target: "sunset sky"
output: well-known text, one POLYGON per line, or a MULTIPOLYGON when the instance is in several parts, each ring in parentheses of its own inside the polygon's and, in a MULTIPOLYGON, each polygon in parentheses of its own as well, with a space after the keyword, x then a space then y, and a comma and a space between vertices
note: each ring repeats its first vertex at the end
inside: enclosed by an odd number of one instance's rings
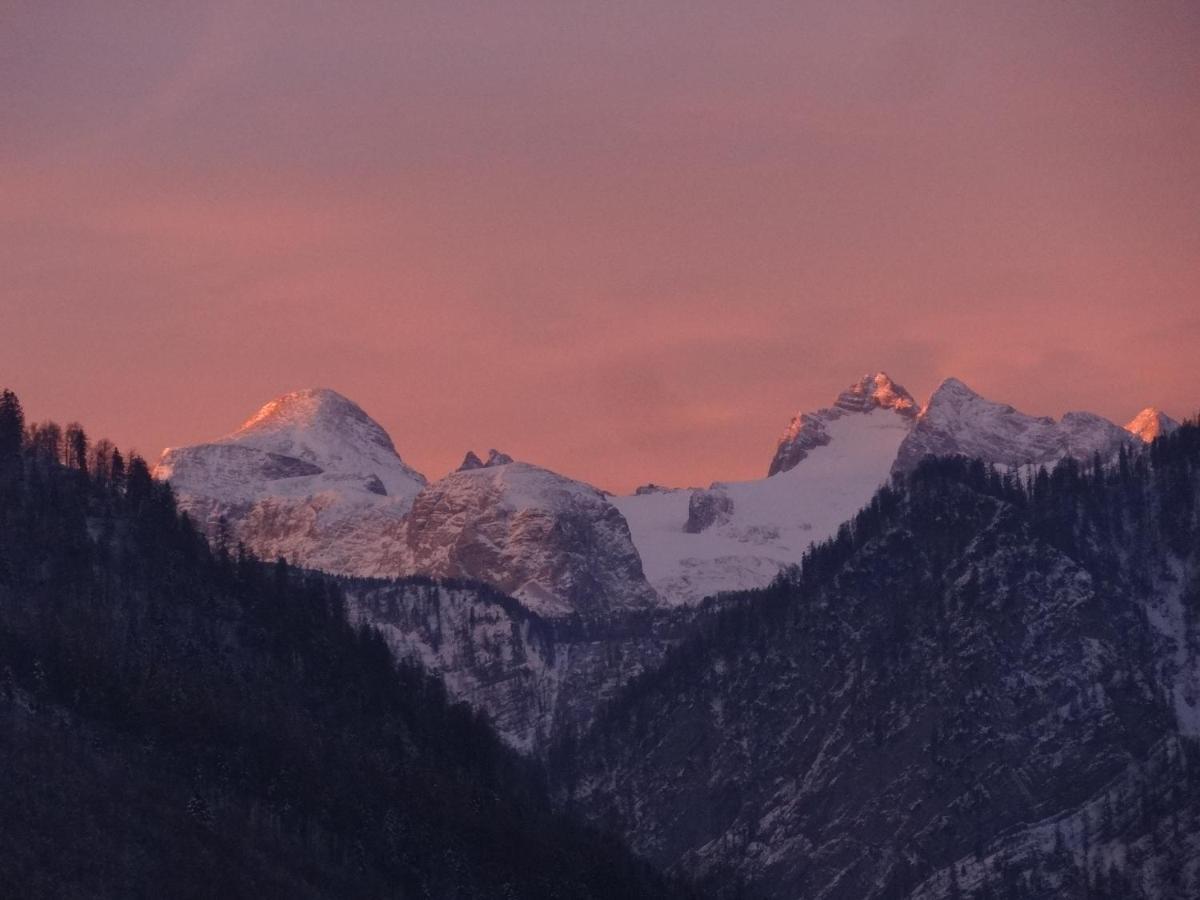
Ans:
POLYGON ((884 369, 923 401, 943 376, 956 375, 984 394, 1041 415, 1086 408, 1123 422, 1151 402, 1182 418, 1200 405, 1200 3, 451 3, 61 3, 48 0, 0 7, 0 382, 16 389, 33 417, 73 418, 144 454, 225 434, 272 396, 302 386, 331 386, 357 401, 389 430, 405 460, 433 478, 455 466, 467 448, 496 448, 614 490, 652 480, 683 485, 765 474, 775 440, 795 410, 821 407, 864 372, 884 369))

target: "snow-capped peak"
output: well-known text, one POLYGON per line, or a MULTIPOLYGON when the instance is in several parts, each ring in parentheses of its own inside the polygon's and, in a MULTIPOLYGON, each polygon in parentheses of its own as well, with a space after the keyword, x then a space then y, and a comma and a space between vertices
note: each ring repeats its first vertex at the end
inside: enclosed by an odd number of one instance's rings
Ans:
POLYGON ((912 469, 926 456, 965 455, 1006 466, 1047 465, 1067 456, 1085 460, 1097 454, 1106 459, 1132 439, 1125 431, 1102 417, 1086 412, 1067 412, 1058 423, 1051 417, 1026 415, 1009 405, 988 400, 956 378, 947 378, 934 393, 898 452, 895 468, 902 471, 912 469))
POLYGON ((838 395, 832 407, 819 410, 813 413, 801 412, 794 417, 781 437, 768 471, 768 477, 790 470, 816 448, 831 443, 826 426, 844 415, 868 413, 876 409, 890 410, 908 420, 915 419, 920 409, 911 395, 883 371, 865 375, 838 395))
POLYGON ((933 393, 921 413, 923 417, 931 413, 945 415, 948 410, 958 411, 976 404, 979 408, 1004 413, 1015 412, 1015 408, 1009 405, 995 402, 985 398, 958 378, 948 377, 942 381, 933 393))
POLYGON ((291 439, 301 433, 323 433, 339 442, 372 443, 395 453, 395 448, 388 433, 355 403, 334 390, 326 388, 309 388, 284 394, 268 402, 225 440, 256 446, 271 441, 273 436, 286 434, 291 439))
POLYGON ((216 534, 223 519, 235 538, 266 559, 281 555, 298 564, 353 574, 391 574, 386 565, 390 536, 427 480, 402 461, 386 431, 357 405, 332 389, 308 389, 285 394, 266 404, 234 432, 213 442, 165 450, 155 470, 155 477, 171 481, 184 508, 208 532, 216 534))
POLYGON ((341 394, 328 388, 310 388, 287 393, 268 402, 231 434, 215 443, 245 447, 294 458, 313 464, 330 473, 376 476, 389 493, 410 496, 427 480, 401 460, 388 433, 358 405, 341 394))
POLYGON ((1171 418, 1154 406, 1149 406, 1144 409, 1128 423, 1123 427, 1129 432, 1148 444, 1161 435, 1170 433, 1179 427, 1179 423, 1171 418))

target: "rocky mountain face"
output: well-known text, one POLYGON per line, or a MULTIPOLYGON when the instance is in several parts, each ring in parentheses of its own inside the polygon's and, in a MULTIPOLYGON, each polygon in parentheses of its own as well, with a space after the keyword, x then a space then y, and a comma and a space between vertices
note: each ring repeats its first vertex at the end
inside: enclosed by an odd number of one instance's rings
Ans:
POLYGON ((603 618, 620 611, 653 607, 657 600, 643 574, 641 561, 623 517, 600 491, 531 464, 510 461, 494 451, 488 463, 461 469, 426 487, 417 495, 404 522, 402 544, 395 562, 395 571, 447 579, 470 579, 488 584, 520 600, 528 608, 543 615, 603 618))
POLYGON ((914 420, 920 411, 918 404, 904 388, 892 381, 886 373, 880 372, 864 377, 841 393, 832 406, 813 413, 800 412, 795 416, 781 438, 768 470, 768 477, 790 470, 807 457, 810 451, 829 444, 831 440, 827 425, 848 414, 867 413, 875 409, 891 410, 904 419, 914 420))
POLYGON ((495 449, 491 449, 486 460, 482 460, 474 451, 468 451, 459 467, 458 471, 466 471, 510 463, 514 462, 513 458, 495 449))
POLYGON ((304 390, 271 401, 230 436, 211 443, 165 451, 154 474, 171 482, 181 505, 214 540, 243 544, 261 558, 283 557, 298 565, 356 577, 425 576, 475 579, 517 596, 530 609, 548 615, 601 617, 621 610, 646 608, 656 602, 623 518, 599 490, 492 450, 486 461, 469 452, 459 470, 432 484, 402 461, 386 432, 359 407, 333 390, 304 390))
POLYGON ((940 385, 923 410, 903 387, 882 372, 866 375, 843 391, 828 408, 795 416, 780 441, 766 480, 715 482, 707 489, 679 490, 649 486, 628 497, 608 497, 588 486, 491 450, 486 460, 469 451, 458 471, 430 486, 400 458, 385 431, 352 402, 330 390, 297 391, 271 402, 233 434, 216 442, 166 451, 155 473, 170 480, 185 507, 213 537, 241 542, 265 559, 282 555, 301 565, 353 576, 392 577, 411 574, 479 580, 513 594, 541 615, 609 615, 615 610, 693 604, 714 593, 765 586, 812 543, 832 535, 896 471, 909 470, 926 454, 968 454, 1002 465, 1051 464, 1063 456, 1107 458, 1173 427, 1172 420, 1147 409, 1126 430, 1088 413, 1069 413, 1059 421, 1033 417, 981 397, 953 378, 940 385))
POLYGON ((442 681, 413 665, 399 665, 376 630, 353 627, 335 578, 214 552, 177 511, 170 488, 154 481, 138 456, 126 470, 83 464, 84 453, 64 464, 42 444, 23 441, 20 403, 0 392, 0 835, 0 894, 12 898, 330 898, 694 898, 694 892, 667 883, 618 844, 550 805, 537 767, 501 745, 494 732, 447 695, 442 681))
POLYGON ((601 621, 540 616, 508 596, 478 583, 413 578, 395 581, 351 580, 343 585, 352 617, 376 625, 398 657, 415 661, 443 679, 450 694, 485 713, 508 744, 529 754, 540 755, 553 743, 588 729, 597 713, 626 682, 661 663, 668 649, 678 643, 707 612, 701 609, 633 611, 601 621))
POLYGON ((1140 443, 1138 438, 1108 420, 1090 413, 1069 412, 1059 421, 1046 417, 1029 416, 1009 406, 983 398, 959 380, 951 378, 944 381, 915 420, 912 431, 900 447, 894 467, 898 471, 910 470, 925 456, 963 455, 1010 467, 1050 465, 1063 458, 1090 459, 1095 454, 1110 460, 1122 446, 1132 448, 1140 443))
POLYGON ((767 590, 744 595, 720 618, 673 652, 664 666, 631 684, 583 740, 555 755, 560 792, 599 821, 621 829, 637 849, 662 866, 703 876, 718 894, 808 898, 957 897, 1193 897, 1200 892, 1200 428, 1193 425, 1097 475, 1068 460, 1027 486, 966 460, 926 461, 879 494, 837 538, 808 553, 801 567, 767 590))

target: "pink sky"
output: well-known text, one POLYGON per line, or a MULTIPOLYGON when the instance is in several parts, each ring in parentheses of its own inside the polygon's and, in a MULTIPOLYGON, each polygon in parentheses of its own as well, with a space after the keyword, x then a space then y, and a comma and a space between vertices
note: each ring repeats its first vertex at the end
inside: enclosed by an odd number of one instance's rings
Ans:
POLYGON ((764 474, 778 435, 794 411, 822 406, 865 371, 885 369, 921 399, 951 373, 987 395, 1041 415, 1086 408, 1123 422, 1151 402, 1180 417, 1200 406, 1200 4, 1188 3, 544 3, 26 4, 0 12, 0 383, 14 387, 32 416, 74 419, 146 454, 224 434, 278 392, 329 385, 356 400, 388 429, 405 459, 434 478, 456 465, 466 449, 493 447, 615 490, 653 480, 686 485, 764 474))

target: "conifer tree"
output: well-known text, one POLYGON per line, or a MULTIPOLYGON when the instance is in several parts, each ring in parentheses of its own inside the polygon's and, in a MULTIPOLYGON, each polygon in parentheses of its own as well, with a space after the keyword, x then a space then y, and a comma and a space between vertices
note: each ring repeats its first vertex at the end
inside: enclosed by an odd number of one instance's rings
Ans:
POLYGON ((87 458, 88 448, 88 440, 85 430, 78 422, 72 422, 67 425, 63 440, 63 461, 66 466, 86 473, 88 468, 87 458))
POLYGON ((0 394, 0 460, 6 460, 14 458, 19 455, 23 442, 25 425, 22 407, 15 393, 8 389, 4 389, 0 394))

